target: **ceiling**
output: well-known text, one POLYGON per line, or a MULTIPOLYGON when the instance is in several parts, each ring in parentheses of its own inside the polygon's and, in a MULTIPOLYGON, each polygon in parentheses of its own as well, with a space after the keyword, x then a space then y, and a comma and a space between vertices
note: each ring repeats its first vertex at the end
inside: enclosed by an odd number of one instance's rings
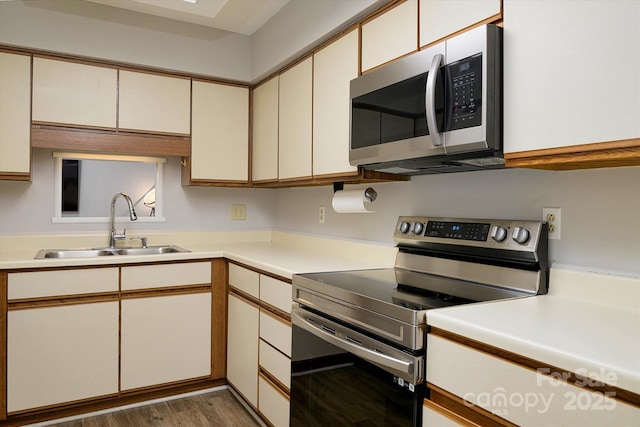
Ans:
POLYGON ((162 17, 179 21, 191 23, 247 35, 251 35, 261 27, 291 0, 85 0, 85 1, 162 17))

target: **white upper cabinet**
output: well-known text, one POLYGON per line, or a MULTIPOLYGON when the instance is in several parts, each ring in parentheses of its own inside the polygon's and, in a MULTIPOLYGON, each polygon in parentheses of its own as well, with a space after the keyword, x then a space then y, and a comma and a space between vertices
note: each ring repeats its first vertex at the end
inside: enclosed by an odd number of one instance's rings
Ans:
POLYGON ((429 44, 475 24, 490 19, 499 19, 501 11, 501 0, 419 0, 420 36, 419 40, 421 47, 429 44))
POLYGON ((358 31, 354 30, 314 54, 313 71, 313 176, 342 173, 357 172, 357 167, 349 165, 350 97, 350 81, 358 76, 358 31))
POLYGON ((640 1, 583 1, 561 0, 550 2, 527 0, 504 0, 504 153, 562 147, 583 144, 640 138, 640 1))
POLYGON ((31 85, 31 60, 30 56, 5 53, 0 52, 0 179, 4 173, 12 174, 16 173, 28 175, 30 171, 30 165, 31 85))
POLYGON ((34 57, 33 64, 33 103, 32 118, 34 122, 52 123, 62 125, 102 128, 116 128, 116 120, 118 72, 115 68, 100 67, 76 63, 34 57))
POLYGON ((402 56, 417 50, 418 46, 418 0, 408 0, 385 13, 362 25, 362 72, 371 69, 402 56))
POLYGON ((312 97, 313 93, 312 84, 313 77, 312 58, 311 56, 280 75, 279 102, 279 180, 311 177, 312 173, 312 97))
POLYGON ((119 83, 119 129, 176 134, 190 134, 191 81, 187 78, 179 78, 136 72, 120 70, 119 83))
POLYGON ((249 97, 248 88, 197 81, 193 81, 192 104, 191 179, 198 180, 248 181, 249 167, 249 97))
POLYGON ((279 77, 277 76, 257 87, 253 90, 252 145, 252 181, 274 181, 278 179, 278 105, 279 77))

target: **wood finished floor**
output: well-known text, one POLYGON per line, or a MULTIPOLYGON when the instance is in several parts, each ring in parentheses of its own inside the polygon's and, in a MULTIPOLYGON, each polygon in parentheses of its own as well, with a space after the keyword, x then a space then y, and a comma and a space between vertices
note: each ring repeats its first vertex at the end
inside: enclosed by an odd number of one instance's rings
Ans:
POLYGON ((164 427, 183 426, 196 427, 200 426, 241 427, 250 427, 259 425, 247 411, 227 389, 213 392, 139 407, 73 421, 55 424, 56 427, 139 427, 143 426, 164 427))

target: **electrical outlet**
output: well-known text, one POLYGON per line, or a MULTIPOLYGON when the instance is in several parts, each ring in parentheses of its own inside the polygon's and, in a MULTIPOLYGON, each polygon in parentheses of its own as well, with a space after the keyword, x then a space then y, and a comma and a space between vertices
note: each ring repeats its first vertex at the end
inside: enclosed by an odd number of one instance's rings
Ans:
POLYGON ((557 208, 543 208, 542 215, 542 220, 548 222, 549 231, 548 233, 549 239, 561 240, 561 208, 557 208))
POLYGON ((319 209, 319 215, 318 217, 319 223, 325 223, 325 208, 324 206, 320 206, 319 209))
POLYGON ((231 204, 230 218, 233 220, 246 220, 246 205, 244 204, 231 204))

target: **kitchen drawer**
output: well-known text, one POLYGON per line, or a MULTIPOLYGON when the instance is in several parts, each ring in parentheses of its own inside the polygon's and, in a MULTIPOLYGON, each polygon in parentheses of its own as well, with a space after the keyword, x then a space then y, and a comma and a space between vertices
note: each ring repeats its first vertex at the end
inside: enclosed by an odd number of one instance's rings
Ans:
POLYGON ((640 417, 640 409, 591 391, 587 388, 573 385, 506 360, 440 337, 429 334, 427 348, 427 377, 430 383, 464 399, 466 405, 472 407, 477 406, 519 425, 597 426, 608 425, 635 425, 640 417))
POLYGON ((442 427, 453 427, 466 426, 470 425, 470 421, 464 422, 465 420, 458 415, 430 401, 426 400, 425 399, 423 407, 423 413, 422 426, 425 427, 435 426, 442 427))
POLYGON ((268 276, 260 275, 260 300, 287 313, 290 313, 292 302, 292 288, 290 284, 268 276))
POLYGON ((259 365, 276 378, 290 390, 291 362, 289 358, 266 342, 260 338, 259 347, 259 365))
POLYGON ((259 298, 260 279, 260 275, 256 272, 233 264, 229 264, 229 285, 254 297, 259 298))
POLYGON ((87 294, 105 292, 118 292, 118 268, 97 268, 93 269, 61 270, 15 273, 8 274, 8 300, 57 296, 77 294, 87 294))
POLYGON ((148 265, 128 267, 123 267, 121 274, 121 282, 122 290, 157 288, 187 285, 207 285, 211 283, 211 261, 201 262, 172 264, 154 265, 148 265))
POLYGON ((259 410, 269 421, 274 427, 289 427, 289 400, 273 385, 265 378, 263 376, 259 376, 259 410))
POLYGON ((291 330, 291 324, 262 309, 260 311, 260 338, 261 338, 289 357, 291 357, 291 339, 292 335, 291 330))

